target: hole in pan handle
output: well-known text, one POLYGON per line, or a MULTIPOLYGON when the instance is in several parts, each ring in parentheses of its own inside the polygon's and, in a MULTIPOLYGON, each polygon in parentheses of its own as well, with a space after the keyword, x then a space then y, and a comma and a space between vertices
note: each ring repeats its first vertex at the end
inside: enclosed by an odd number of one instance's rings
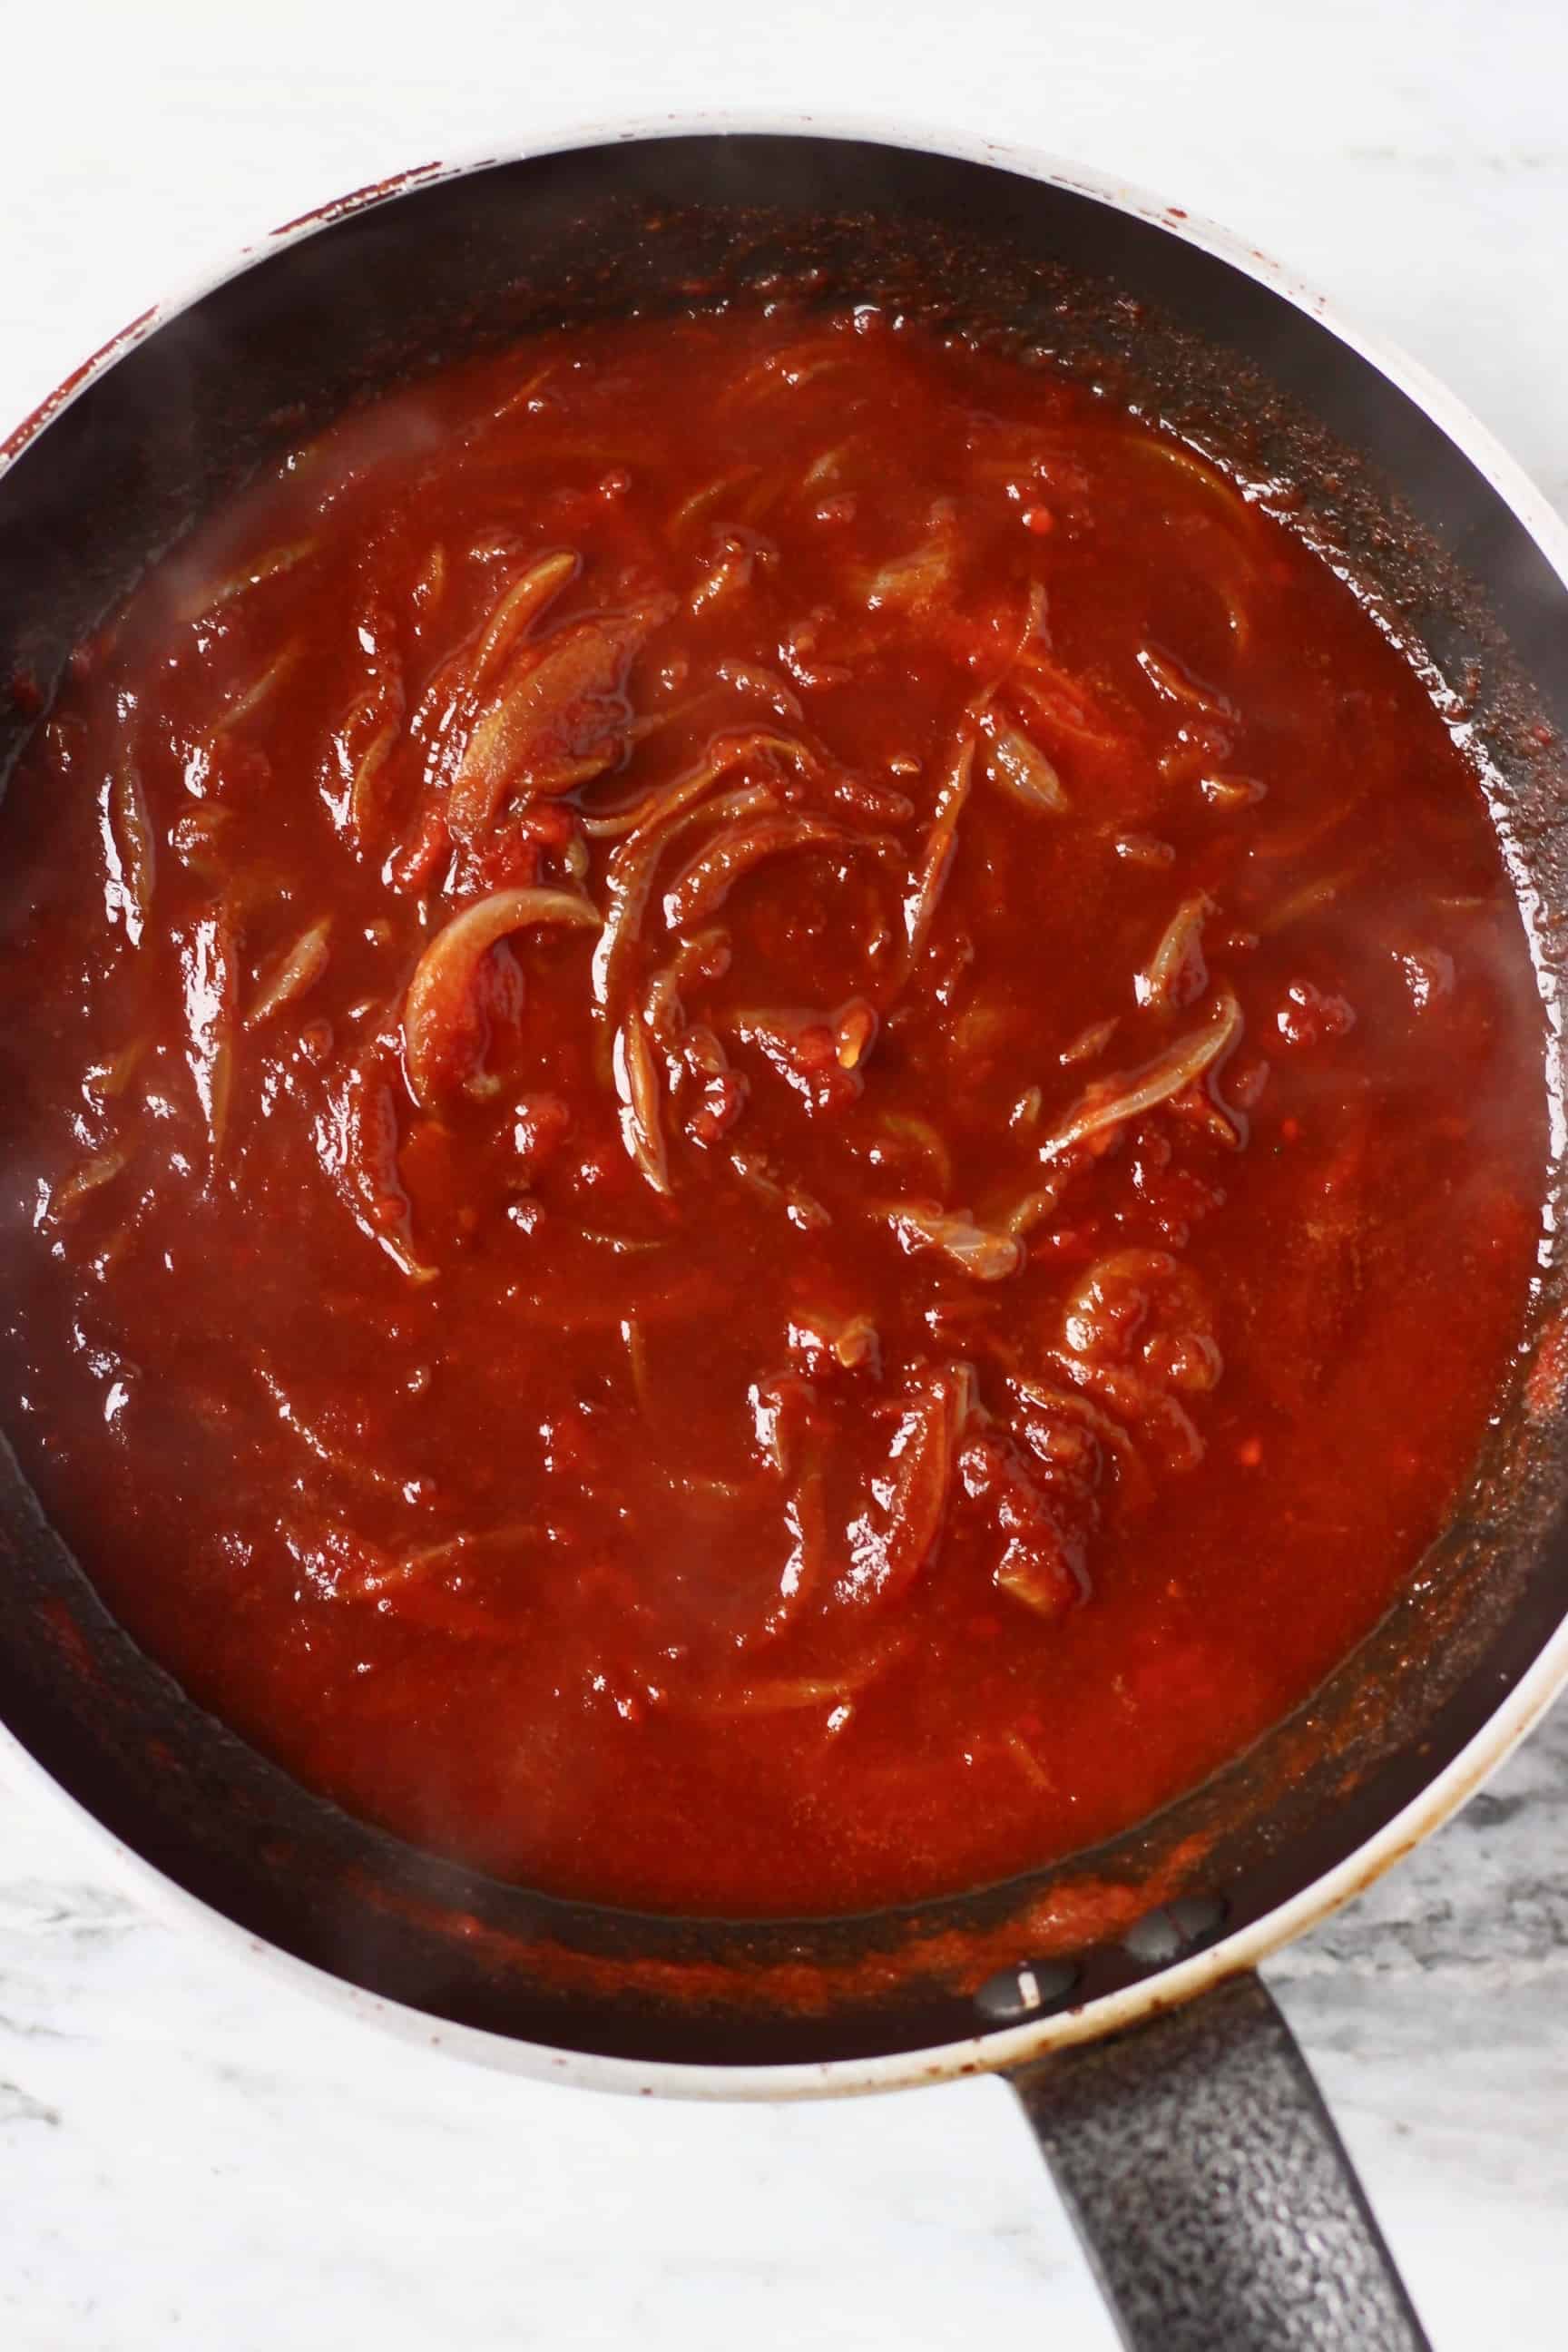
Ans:
POLYGON ((1258 1977, 1233 1977, 1207 1996, 1111 2037, 1071 2046, 1012 2072, 1010 2081, 1035 2131, 1129 2352, 1429 2352, 1428 2343, 1316 2084, 1280 2012, 1258 1977))

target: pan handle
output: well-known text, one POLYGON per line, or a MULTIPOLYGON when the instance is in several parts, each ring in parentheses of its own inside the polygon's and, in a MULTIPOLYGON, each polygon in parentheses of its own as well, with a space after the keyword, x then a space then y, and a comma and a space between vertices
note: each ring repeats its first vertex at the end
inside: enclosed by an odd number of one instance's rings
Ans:
POLYGON ((1311 2074, 1279 2011, 1256 1974, 1243 1973, 1195 2001, 1112 2037, 1073 2045, 1014 2070, 1009 2077, 1038 2140, 1129 2352, 1430 2352, 1426 2336, 1311 2074))

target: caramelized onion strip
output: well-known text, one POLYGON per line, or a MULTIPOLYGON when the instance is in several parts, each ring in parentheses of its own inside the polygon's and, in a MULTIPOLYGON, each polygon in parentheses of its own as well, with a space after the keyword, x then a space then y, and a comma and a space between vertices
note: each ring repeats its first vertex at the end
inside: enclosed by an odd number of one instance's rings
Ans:
POLYGON ((996 786, 1030 812, 1064 813, 1071 805, 1055 766, 1024 732, 987 712, 980 723, 987 742, 986 773, 996 786))
POLYGON ((800 740, 769 730, 756 730, 742 734, 716 738, 700 762, 673 782, 642 796, 627 807, 583 818, 583 830, 589 838, 606 839, 638 836, 677 816, 700 800, 722 776, 755 757, 777 757, 803 774, 815 772, 819 762, 800 740))
POLYGON ((955 850, 959 822, 971 789, 976 746, 976 729, 985 705, 972 705, 962 722, 938 793, 932 820, 904 905, 907 967, 911 968, 923 950, 955 850))
POLYGON ((187 1034, 187 1061, 204 1116, 214 1165, 221 1152, 226 1130, 232 1090, 237 992, 237 959, 234 920, 230 908, 221 902, 216 910, 195 919, 181 946, 180 961, 187 1034))
POLYGON ((1042 1160, 1047 1161, 1159 1106, 1194 1083, 1235 1045, 1242 1027, 1242 1013, 1234 995, 1224 990, 1215 999, 1206 1023, 1141 1070, 1094 1083, 1061 1124, 1039 1147, 1042 1160))
POLYGON ((1097 1438, 1118 1469, 1124 1492, 1131 1505, 1141 1506, 1148 1501, 1152 1492, 1151 1477, 1128 1431, 1098 1403, 1077 1390, 1016 1375, 1010 1377, 1008 1385, 1021 1402, 1047 1415, 1068 1419, 1089 1430, 1097 1438))
POLYGON ((209 746, 223 733, 248 719, 274 693, 297 666, 304 652, 303 643, 297 641, 285 646, 270 663, 223 710, 209 735, 209 746))
POLYGON ((294 571, 315 552, 316 541, 308 539, 301 541, 276 546, 257 557, 240 570, 217 584, 204 583, 193 591, 174 618, 179 625, 215 617, 248 593, 270 580, 294 571))
POLYGON ((910 1636, 896 1634, 870 1647, 839 1672, 792 1677, 761 1678, 719 1693, 692 1696, 682 1711, 711 1719, 753 1717, 817 1708, 832 1709, 847 1704, 888 1672, 909 1649, 910 1636))
POLYGON ((109 872, 110 916, 120 915, 132 947, 140 947, 151 917, 155 871, 155 841, 140 778, 133 764, 127 761, 117 767, 105 784, 101 830, 109 872))
POLYGON ((604 924, 593 958, 594 1004, 601 1019, 606 1019, 618 997, 627 959, 638 937, 658 864, 670 845, 700 823, 728 824, 749 818, 777 806, 772 792, 763 785, 742 786, 711 801, 699 799, 669 818, 654 822, 619 845, 610 857, 606 871, 607 902, 604 924))
POLYGON ((313 1139, 320 1163, 363 1234, 377 1244, 407 1278, 422 1285, 435 1279, 438 1270, 421 1255, 414 1238, 410 1203, 398 1170, 398 1129, 392 1078, 395 1038, 394 1034, 378 1035, 328 1091, 324 1109, 314 1123, 313 1139))
POLYGON ((731 1165, 743 1185, 773 1207, 782 1208, 793 1224, 802 1231, 819 1231, 832 1223, 831 1214, 821 1202, 793 1181, 779 1176, 764 1154, 752 1150, 733 1150, 729 1156, 731 1165))
POLYGON ((577 574, 581 562, 575 553, 568 551, 545 555, 501 594, 487 620, 473 654, 469 677, 474 692, 482 693, 491 683, 531 625, 577 574))
POLYGON ((43 1215, 53 1224, 73 1218, 91 1196, 119 1176, 129 1164, 131 1154, 127 1148, 116 1145, 100 1150, 78 1166, 66 1179, 51 1189, 43 1215))
POLYGON ((644 1020, 633 1013, 617 1030, 614 1048, 614 1075, 620 1105, 620 1120, 626 1150, 654 1192, 666 1196, 671 1191, 666 1142, 661 1121, 661 1091, 654 1053, 644 1020))
POLYGON ((1200 892, 1183 901, 1168 924, 1147 966, 1134 976, 1134 992, 1139 1005, 1177 1009, 1202 993, 1208 979, 1202 950, 1203 929, 1212 908, 1212 901, 1200 892))
POLYGON ((849 1528, 851 1562, 845 1580, 850 1599, 863 1581, 872 1584, 879 1601, 895 1601, 907 1591, 935 1550, 942 1533, 952 1492, 959 1439, 978 1405, 975 1376, 972 1365, 960 1361, 929 1375, 916 1393, 907 1399, 893 1449, 891 1490, 882 1479, 875 1483, 886 1495, 885 1528, 878 1529, 868 1510, 849 1528))
POLYGON ((405 1483, 403 1475, 383 1470, 338 1444, 327 1432, 300 1409, 265 1357, 258 1357, 255 1364, 256 1377, 272 1402, 279 1421, 311 1455, 351 1485, 373 1493, 399 1493, 405 1483))
POLYGON ((631 713, 623 692, 626 669, 647 634, 647 620, 639 614, 583 620, 558 630, 538 646, 525 645, 507 668, 470 729, 457 763, 444 808, 448 829, 458 840, 474 840, 486 832, 510 792, 557 795, 602 773, 619 758, 631 713))
POLYGON ((329 960, 331 918, 328 915, 310 927, 282 954, 263 983, 244 1024, 247 1030, 255 1030, 309 991, 323 974, 329 960))
POLYGON ((452 918, 426 946, 407 989, 403 1010, 404 1061, 412 1092, 424 1108, 431 1108, 456 1080, 471 1016, 471 992, 482 959, 498 942, 521 929, 544 925, 599 929, 600 916, 585 899, 565 891, 531 887, 496 891, 452 918))
POLYGON ((981 1226, 966 1212, 947 1213, 921 1204, 897 1203, 885 1205, 879 1211, 908 1254, 938 1251, 963 1272, 983 1282, 995 1282, 1016 1274, 1024 1264, 1025 1251, 1016 1234, 981 1226))
POLYGON ((854 841, 842 828, 824 819, 791 814, 780 814, 726 827, 692 859, 667 891, 663 903, 664 920, 674 930, 711 917, 723 903, 734 883, 754 866, 777 855, 854 841))

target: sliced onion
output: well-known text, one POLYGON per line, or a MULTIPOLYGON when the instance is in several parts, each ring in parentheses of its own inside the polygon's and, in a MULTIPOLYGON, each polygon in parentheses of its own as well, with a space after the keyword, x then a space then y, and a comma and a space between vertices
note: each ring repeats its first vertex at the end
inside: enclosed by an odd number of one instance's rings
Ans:
POLYGON ((689 525, 699 520, 723 499, 754 483, 761 470, 757 465, 749 463, 718 477, 689 496, 673 511, 667 527, 667 534, 672 540, 679 536, 689 525))
POLYGON ((669 961, 650 980, 645 998, 646 1019, 650 1032, 666 1052, 676 1052, 687 1024, 682 992, 691 979, 713 981, 722 977, 731 961, 730 934, 717 926, 683 941, 669 961))
POLYGON ((784 680, 775 672, 759 665, 727 657, 716 665, 715 676, 719 683, 731 693, 755 698, 770 705, 783 719, 799 723, 804 716, 801 702, 784 680))
MULTIPOLYGON (((1003 1736, 1002 1747, 1015 1760, 1026 1780, 1043 1795, 1054 1793, 1058 1783, 1045 1768, 1021 1734, 1015 1730, 1010 1730, 1003 1736)), ((998 1571, 997 1582, 1003 1581, 998 1571)))
POLYGON ((1059 814, 1071 806, 1055 766, 1025 733, 988 713, 979 722, 989 744, 985 769, 992 781, 1021 804, 1032 810, 1059 814))
POLYGON ((109 913, 122 919, 131 946, 139 948, 151 917, 155 872, 155 841, 140 778, 135 767, 127 761, 116 768, 105 784, 101 830, 109 872, 109 913))
POLYGON ((1070 1176, 1070 1170, 1063 1169, 1052 1179, 1032 1191, 1016 1204, 1005 1219, 1005 1230, 1021 1242, 1041 1223, 1055 1213, 1070 1176))
POLYGON ((730 1163, 743 1184, 773 1206, 783 1208, 791 1222, 801 1231, 820 1231, 832 1223, 831 1213, 811 1195, 792 1181, 779 1178, 764 1154, 737 1149, 730 1153, 730 1163))
POLYGON ((270 549, 217 585, 205 584, 192 591, 175 618, 182 625, 215 616, 253 589, 276 577, 290 572, 315 552, 316 541, 308 540, 270 549))
POLYGON ((1152 647, 1143 647, 1136 656, 1139 666, 1150 681, 1166 699, 1212 716, 1234 716, 1233 709, 1226 696, 1198 684, 1179 663, 1152 647))
POLYGON ((467 669, 473 691, 482 693, 493 681, 535 619, 540 616, 582 569, 579 555, 567 550, 544 556, 501 594, 487 620, 467 669))
POLYGON ((187 1033, 187 1059, 206 1126, 215 1162, 224 1143, 231 1097, 237 999, 237 960, 233 919, 228 907, 221 904, 216 910, 195 920, 180 948, 180 963, 187 1033))
POLYGON ((955 849, 958 824, 970 792, 975 751, 975 730, 985 707, 984 702, 971 706, 963 718, 938 793, 933 815, 921 853, 921 861, 904 901, 908 965, 912 966, 924 947, 955 849))
POLYGON ((462 1530, 447 1538, 396 1554, 343 1528, 328 1526, 314 1543, 284 1535, 322 1598, 351 1603, 366 1603, 397 1612, 408 1601, 419 1628, 458 1638, 507 1640, 515 1629, 459 1591, 440 1588, 439 1580, 473 1553, 505 1545, 523 1546, 538 1540, 538 1528, 522 1522, 476 1531, 462 1530))
POLYGON ((889 1474, 872 1480, 871 1500, 847 1528, 849 1558, 837 1581, 837 1597, 849 1603, 872 1598, 884 1603, 906 1592, 934 1551, 942 1537, 952 1494, 958 1439, 976 1407, 976 1387, 973 1368, 958 1363, 927 1374, 903 1403, 890 1451, 889 1474))
POLYGON ((1040 642, 1031 639, 1023 646, 1006 681, 1009 699, 1025 704, 1036 720, 1097 751, 1118 750, 1124 739, 1095 714, 1087 710, 1080 683, 1047 657, 1040 642))
POLYGON ((1134 1247, 1115 1251, 1093 1264, 1081 1276, 1061 1308, 1064 1342, 1077 1356, 1140 1364, 1171 1386, 1203 1393, 1215 1385, 1222 1365, 1213 1343, 1213 1314, 1205 1286, 1191 1267, 1167 1250, 1134 1247))
POLYGON ((470 841, 489 828, 505 795, 515 790, 554 796, 601 773, 620 757, 631 715, 624 683, 632 660, 665 608, 651 605, 642 611, 572 622, 537 645, 525 642, 514 651, 468 734, 455 768, 446 804, 447 824, 456 838, 470 841))
POLYGON ((954 569, 954 555, 950 534, 936 534, 909 553, 864 576, 860 584, 866 604, 873 612, 889 609, 917 611, 929 606, 952 582, 954 569))
POLYGON ((380 812, 380 783, 399 738, 398 723, 390 720, 381 726, 352 764, 348 785, 347 815, 354 838, 363 845, 369 842, 380 812))
POLYGON ((331 919, 329 915, 309 928, 277 961, 245 1021, 247 1030, 255 1029, 308 992, 321 977, 329 961, 331 919))
POLYGON ((274 1404, 279 1420, 314 1457, 351 1484, 374 1493, 400 1493, 405 1483, 405 1475, 382 1470, 336 1442, 327 1431, 299 1409, 287 1388, 264 1358, 258 1358, 255 1368, 257 1378, 274 1404))
POLYGON ((72 1219, 89 1197, 119 1176, 129 1163, 131 1153, 126 1147, 111 1146, 97 1152, 73 1171, 63 1181, 50 1190, 44 1213, 51 1223, 72 1219))
POLYGON ((1043 583, 1035 581, 1030 586, 1023 619, 1008 669, 1028 658, 1037 646, 1043 650, 1048 639, 1047 593, 1043 583))
POLYGON ((379 1036, 328 1092, 325 1108, 314 1124, 313 1138, 321 1164, 364 1234, 380 1246, 408 1278, 421 1284, 436 1279, 437 1270, 417 1251, 412 1229, 411 1206, 398 1170, 398 1127, 392 1081, 393 1039, 379 1036))
POLYGON ((1104 1409, 1077 1390, 1016 1376, 1007 1383, 1021 1402, 1050 1418, 1067 1419, 1089 1430, 1117 1466, 1125 1496, 1134 1507, 1146 1504, 1152 1493, 1151 1477, 1128 1431, 1104 1409))
POLYGON ((721 394, 721 405, 727 407, 739 401, 752 401, 798 388, 822 376, 851 364, 854 354, 839 343, 823 339, 814 339, 766 353, 746 368, 721 394))
POLYGON ((944 1197, 952 1189, 953 1171, 951 1151, 934 1123, 919 1115, 889 1111, 881 1118, 882 1130, 892 1137, 896 1146, 906 1147, 919 1153, 932 1180, 934 1189, 939 1197, 944 1197))
POLYGON ((423 618, 436 610, 443 601, 448 575, 448 559, 444 542, 435 542, 431 546, 412 589, 411 601, 417 614, 423 618))
POLYGON ((151 1040, 144 1034, 132 1040, 106 1062, 90 1065, 83 1073, 83 1088, 104 1100, 115 1099, 124 1093, 144 1057, 151 1040))
POLYGON ((1235 996, 1226 990, 1214 1002, 1208 1022, 1141 1070, 1094 1083, 1055 1132, 1039 1147, 1042 1160, 1048 1160, 1165 1102, 1193 1083, 1233 1046, 1242 1029, 1242 1015, 1235 996))
POLYGON ((778 1596, 763 1622, 761 1633, 772 1641, 791 1628, 815 1601, 820 1600, 829 1568, 829 1543, 826 1522, 824 1471, 819 1451, 808 1432, 802 1442, 803 1458, 784 1508, 790 1546, 779 1577, 778 1596))
POLYGON ((880 1024, 875 1009, 865 997, 854 997, 832 1011, 796 1007, 737 1009, 730 1017, 730 1024, 742 1043, 757 1048, 813 1113, 837 1110, 859 1097, 865 1084, 859 1069, 876 1041, 880 1024))
POLYGON ((1199 1466, 1205 1454, 1205 1441, 1180 1400, 1152 1381, 1121 1368, 1082 1359, 1064 1350, 1052 1359, 1057 1370, 1103 1401, 1126 1420, 1138 1423, 1158 1444, 1170 1469, 1182 1473, 1199 1466))
POLYGON ((297 666, 304 652, 303 643, 297 640, 284 647, 258 676, 225 708, 209 736, 209 744, 219 735, 250 717, 276 690, 297 666))
POLYGON ((1121 436, 1126 451, 1143 463, 1174 471, 1212 498, 1232 530, 1246 532, 1251 529, 1252 508, 1241 487, 1212 462, 1185 445, 1172 442, 1140 427, 1121 436))
POLYGON ((1199 790, 1210 805, 1230 813, 1256 804, 1266 796, 1266 787, 1259 780, 1238 774, 1215 773, 1200 775, 1199 790))
POLYGON ((801 478, 803 488, 815 488, 835 480, 841 475, 846 457, 858 444, 852 438, 834 445, 821 454, 805 470, 801 478))
POLYGON ((385 603, 374 595, 361 609, 353 629, 357 667, 364 678, 363 688, 348 706, 328 737, 321 770, 321 789, 335 825, 366 848, 383 814, 385 773, 401 735, 405 709, 403 666, 395 618, 385 603))
POLYGON ((219 855, 224 835, 233 830, 234 812, 218 803, 209 802, 196 804, 180 816, 170 832, 170 845, 183 864, 205 880, 215 884, 225 878, 228 861, 219 855))
POLYGON ((757 865, 774 856, 850 840, 842 828, 823 819, 787 814, 758 818, 753 824, 728 826, 689 864, 664 896, 663 911, 666 923, 672 930, 710 918, 723 903, 733 883, 757 865))
POLYGON ((1194 1002, 1206 988, 1208 976, 1202 948, 1203 929, 1213 902, 1202 892, 1182 901, 1168 924, 1147 967, 1134 976, 1134 993, 1140 1005, 1180 1010, 1194 1002))
POLYGON ((445 811, 448 828, 458 840, 472 840, 490 825, 505 794, 516 789, 555 794, 571 789, 615 763, 630 711, 622 690, 627 660, 627 647, 596 623, 584 623, 563 631, 541 651, 519 661, 469 732, 454 774, 445 811))
POLYGON ((619 845, 609 859, 606 873, 607 903, 603 929, 595 951, 593 971, 595 1008, 604 1019, 617 998, 626 959, 638 935, 658 864, 672 844, 701 823, 728 824, 777 806, 773 795, 764 785, 742 786, 710 802, 700 798, 669 819, 659 819, 619 845))
POLYGON ((1116 856, 1126 862, 1154 870, 1160 870, 1174 863, 1175 850, 1172 844, 1144 833, 1124 833, 1115 836, 1112 845, 1116 856))
POLYGON ((832 800, 858 818, 889 827, 908 824, 914 814, 914 803, 906 794, 852 772, 835 776, 826 787, 832 800))
POLYGON ((470 1057, 475 1041, 472 990, 480 962, 493 946, 517 929, 542 924, 599 929, 601 918, 586 900, 568 892, 541 888, 518 888, 495 892, 451 919, 426 946, 409 984, 403 1010, 404 1058, 410 1087, 419 1103, 428 1108, 467 1073, 458 1066, 470 1057))
POLYGON ((660 1086, 652 1048, 644 1023, 634 1015, 619 1026, 614 1046, 614 1068, 623 1136, 629 1156, 654 1191, 664 1196, 670 1192, 667 1149, 660 1116, 660 1086))
POLYGON ((1315 914, 1334 901, 1349 885, 1356 881, 1373 861, 1371 854, 1353 858, 1328 874, 1320 874, 1271 905, 1256 919, 1253 927, 1260 937, 1271 937, 1298 920, 1315 914))
POLYGON ((635 837, 661 825, 701 800, 721 776, 757 759, 784 761, 800 774, 814 773, 819 762, 800 740, 762 729, 714 738, 700 763, 671 782, 642 796, 629 806, 584 819, 584 832, 591 838, 635 837))
POLYGON ((688 598, 688 608, 694 618, 744 594, 751 583, 756 562, 755 550, 733 536, 726 541, 715 558, 705 566, 700 583, 688 598))
POLYGON ((847 1318, 820 1309, 809 1309, 791 1322, 789 1341, 792 1351, 803 1356, 809 1370, 816 1359, 830 1356, 843 1370, 878 1369, 881 1346, 876 1324, 865 1312, 847 1318))
POLYGON ((890 1668, 909 1648, 910 1636, 899 1633, 868 1650, 837 1673, 754 1680, 712 1696, 697 1695, 688 1703, 686 1711, 714 1719, 762 1717, 817 1707, 835 1708, 867 1688, 890 1668))
POLYGON ((1026 1258, 1022 1244, 1014 1234, 980 1226, 966 1212, 950 1212, 898 1202, 880 1211, 908 1255, 934 1250, 946 1256, 963 1272, 983 1282, 1004 1280, 1019 1271, 1026 1258))
POLYGON ((1119 1024, 1118 1017, 1113 1016, 1103 1021, 1090 1024, 1079 1034, 1058 1053, 1058 1061, 1062 1067, 1073 1066, 1094 1058, 1110 1042, 1119 1024))

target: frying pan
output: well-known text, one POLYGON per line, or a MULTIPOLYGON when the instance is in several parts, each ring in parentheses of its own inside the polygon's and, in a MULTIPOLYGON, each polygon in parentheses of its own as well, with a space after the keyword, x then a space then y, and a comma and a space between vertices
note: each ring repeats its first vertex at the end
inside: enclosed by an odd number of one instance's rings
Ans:
MULTIPOLYGON (((1568 1549, 1563 1525, 1568 1302, 1560 1245, 1564 1127, 1555 1116, 1547 1235, 1526 1336, 1457 1515, 1387 1618, 1306 1706, 1207 1785, 1091 1854, 969 1895, 857 1918, 684 1921, 545 1898, 420 1853, 313 1798, 203 1712, 121 1632, 43 1517, 8 1446, 0 1461, 0 1712, 9 1768, 93 1825, 144 1894, 182 1909, 353 2011, 458 2053, 591 2087, 701 2097, 790 2097, 906 2086, 991 2070, 1009 2080, 1035 2126, 1128 2342, 1141 2352, 1392 2352, 1424 2341, 1337 2137, 1254 1964, 1360 1888, 1462 1802, 1568 1677, 1568 1549)), ((1521 475, 1447 394, 1330 320, 1322 302, 1217 232, 1119 188, 1015 152, 858 131, 706 123, 584 136, 552 152, 412 173, 291 225, 195 294, 142 319, 60 388, 0 455, 0 766, 4 775, 75 641, 185 524, 274 450, 398 377, 552 321, 781 282, 1007 331, 1024 360, 1064 367, 1149 410, 1246 475, 1295 486, 1299 527, 1364 583, 1384 622, 1436 664, 1471 736, 1531 940, 1551 1038, 1542 1083, 1561 1101, 1568 700, 1568 539, 1521 475)))

